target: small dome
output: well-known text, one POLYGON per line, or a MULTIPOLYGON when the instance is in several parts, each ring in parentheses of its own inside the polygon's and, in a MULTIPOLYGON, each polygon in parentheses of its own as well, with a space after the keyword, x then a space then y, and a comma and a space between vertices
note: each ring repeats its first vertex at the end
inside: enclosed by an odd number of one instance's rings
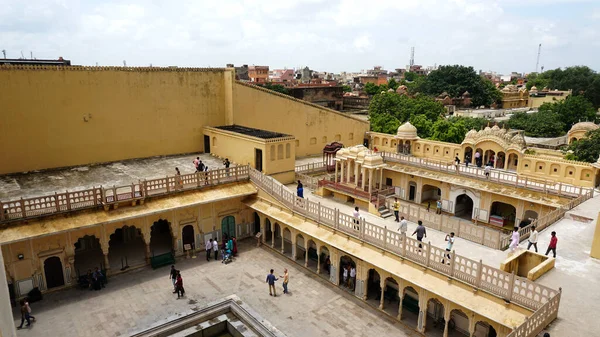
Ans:
POLYGON ((398 127, 397 132, 397 136, 398 138, 407 139, 414 139, 418 138, 417 133, 417 128, 410 123, 411 122, 407 122, 398 127))
POLYGON ((465 137, 468 138, 470 138, 476 136, 478 132, 476 130, 472 129, 469 131, 468 131, 465 137))
POLYGON ((571 133, 577 131, 589 131, 598 129, 600 126, 592 122, 580 122, 575 124, 574 124, 568 133, 571 133))
POLYGON ((387 92, 393 92, 395 91, 391 88, 387 90, 389 91, 387 92))
POLYGON ((536 86, 532 86, 531 89, 531 91, 537 90, 536 91, 538 90, 536 86))

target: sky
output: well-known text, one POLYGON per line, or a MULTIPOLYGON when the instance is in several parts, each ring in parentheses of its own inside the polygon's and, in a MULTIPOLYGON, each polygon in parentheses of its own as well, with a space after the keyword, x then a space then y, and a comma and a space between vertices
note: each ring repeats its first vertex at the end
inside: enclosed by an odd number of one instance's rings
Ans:
POLYGON ((585 65, 600 71, 600 0, 274 0, 205 0, 167 1, 142 0, 136 1, 0 0, 0 49, 6 50, 7 58, 31 57, 57 59, 60 55, 74 64, 107 66, 114 65, 145 66, 223 67, 227 64, 269 65, 272 69, 308 66, 312 69, 329 72, 358 71, 378 65, 390 70, 405 67, 409 62, 411 46, 415 48, 415 63, 427 66, 453 64, 472 66, 477 70, 490 71, 507 74, 513 71, 524 73, 535 71, 538 44, 542 44, 540 65, 547 69, 577 65, 585 65))

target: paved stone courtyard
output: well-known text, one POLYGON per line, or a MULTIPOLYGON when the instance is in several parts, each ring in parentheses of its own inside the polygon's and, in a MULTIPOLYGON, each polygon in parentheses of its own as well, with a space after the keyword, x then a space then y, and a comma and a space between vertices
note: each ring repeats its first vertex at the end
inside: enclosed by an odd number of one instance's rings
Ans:
MULTIPOLYGON (((33 314, 38 320, 28 329, 18 330, 18 336, 92 336, 96 337, 113 336, 127 336, 131 333, 151 326, 168 318, 187 313, 208 303, 232 294, 237 295, 267 320, 288 336, 420 336, 400 323, 378 311, 299 265, 266 248, 256 248, 254 239, 240 242, 240 253, 234 262, 226 265, 214 260, 207 262, 203 252, 195 259, 183 259, 175 265, 182 273, 186 295, 184 299, 176 300, 169 277, 169 266, 153 270, 148 267, 112 277, 105 289, 98 291, 70 289, 45 295, 43 300, 32 304, 33 314), (289 296, 280 294, 275 298, 269 296, 265 278, 270 268, 274 268, 277 275, 282 274, 285 267, 290 271, 289 296)), ((20 315, 16 309, 12 312, 17 326, 20 322, 20 315)), ((281 292, 281 281, 277 281, 277 291, 281 292)))

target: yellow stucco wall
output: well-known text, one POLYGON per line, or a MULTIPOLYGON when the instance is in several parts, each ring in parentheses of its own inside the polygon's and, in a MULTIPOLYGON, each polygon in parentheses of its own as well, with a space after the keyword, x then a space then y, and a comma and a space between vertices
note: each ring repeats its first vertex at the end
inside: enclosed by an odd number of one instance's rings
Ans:
POLYGON ((199 69, 193 70, 154 68, 67 67, 63 68, 1 66, 0 71, 0 101, 2 105, 2 122, 0 126, 0 142, 3 146, 3 157, 0 166, 0 174, 152 156, 203 151, 202 125, 225 125, 224 69, 199 69))
POLYGON ((530 96, 528 100, 528 107, 533 108, 538 108, 544 103, 552 103, 566 99, 570 94, 571 93, 565 92, 565 95, 561 96, 550 96, 540 97, 530 96))
POLYGON ((292 135, 296 137, 296 155, 301 156, 321 154, 324 146, 329 142, 338 141, 347 146, 362 144, 364 135, 369 129, 369 123, 333 110, 321 107, 280 94, 257 87, 236 82, 233 87, 234 124, 274 131, 292 135))
POLYGON ((590 256, 597 259, 600 259, 600 212, 597 221, 593 239, 591 249, 590 256))

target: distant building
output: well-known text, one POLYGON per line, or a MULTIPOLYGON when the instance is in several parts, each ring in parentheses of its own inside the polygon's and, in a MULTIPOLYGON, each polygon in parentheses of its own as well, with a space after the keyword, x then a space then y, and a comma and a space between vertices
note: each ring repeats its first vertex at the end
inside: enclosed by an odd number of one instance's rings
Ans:
MULTIPOLYGON (((457 97, 451 97, 446 91, 437 96, 435 100, 442 103, 444 106, 465 107, 471 107, 471 99, 469 91, 465 91, 461 96, 457 97)), ((447 110, 450 111, 454 111, 454 107, 447 110)))
POLYGON ((299 87, 289 88, 289 95, 303 100, 339 111, 343 109, 343 88, 340 86, 309 86, 307 87, 299 87))
POLYGON ((232 64, 226 64, 227 68, 234 68, 235 70, 236 76, 236 80, 245 81, 250 81, 250 77, 248 75, 248 68, 250 68, 246 64, 240 67, 236 67, 232 64))
POLYGON ((71 60, 65 60, 60 56, 57 60, 43 59, 0 59, 0 64, 9 65, 48 65, 67 66, 71 66, 71 60))
POLYGON ((520 87, 520 88, 515 85, 509 84, 504 87, 501 91, 502 96, 501 103, 502 108, 507 109, 520 108, 528 106, 529 98, 529 94, 528 90, 524 87, 520 87))
POLYGON ((269 80, 272 82, 282 83, 287 86, 288 85, 292 85, 296 82, 293 69, 275 69, 269 72, 269 80))
POLYGON ((252 66, 248 67, 248 75, 249 77, 251 82, 260 83, 265 83, 268 81, 269 75, 269 66, 252 66))
POLYGON ((552 91, 547 88, 543 88, 540 92, 534 85, 529 93, 528 106, 532 108, 536 108, 540 107, 544 103, 551 103, 556 101, 560 101, 565 99, 572 94, 572 90, 565 91, 553 90, 552 91))

